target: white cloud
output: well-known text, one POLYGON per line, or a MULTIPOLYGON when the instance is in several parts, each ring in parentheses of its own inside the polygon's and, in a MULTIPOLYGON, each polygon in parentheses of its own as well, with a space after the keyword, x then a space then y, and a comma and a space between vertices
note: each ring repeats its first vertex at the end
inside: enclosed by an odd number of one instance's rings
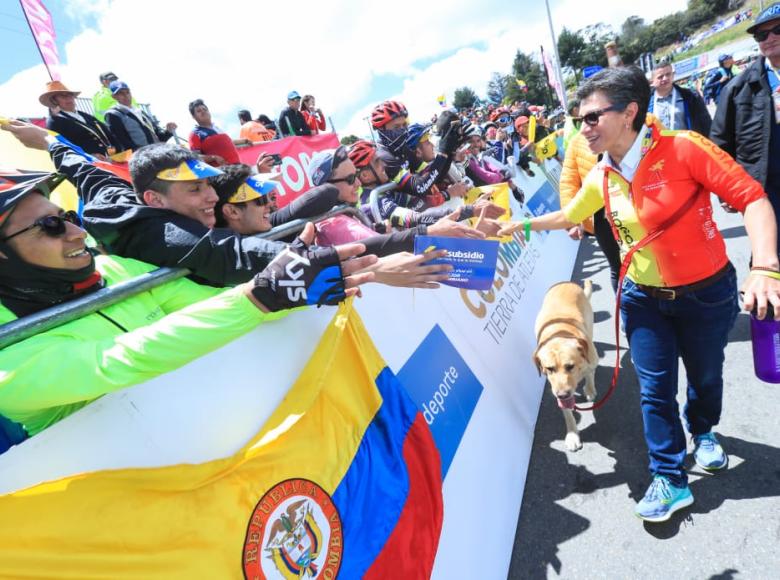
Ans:
MULTIPOLYGON (((245 108, 275 117, 284 105, 286 93, 293 89, 315 95, 326 114, 341 120, 340 132, 367 133, 364 118, 371 106, 363 106, 377 76, 393 74, 404 78, 403 88, 398 96, 408 105, 415 119, 426 119, 436 108, 435 98, 445 90, 451 100, 455 87, 468 85, 483 93, 492 71, 508 72, 516 49, 536 50, 540 42, 550 46, 546 17, 541 3, 458 0, 426 2, 406 0, 378 3, 359 3, 348 0, 302 0, 295 3, 224 0, 209 4, 182 0, 66 0, 68 10, 96 24, 69 41, 62 51, 64 83, 89 97, 98 88, 98 73, 111 69, 130 85, 140 102, 150 102, 161 121, 176 120, 185 136, 192 124, 186 106, 189 101, 200 96, 208 103, 218 123, 230 132, 237 133, 236 109, 245 108)), ((613 0, 592 1, 564 0, 552 1, 557 27, 579 28, 587 22, 603 20, 616 25, 635 12, 648 20, 685 7, 685 0, 657 0, 650 5, 613 0)), ((44 115, 36 100, 48 78, 42 65, 18 73, 0 87, 0 100, 6 115, 44 115)))

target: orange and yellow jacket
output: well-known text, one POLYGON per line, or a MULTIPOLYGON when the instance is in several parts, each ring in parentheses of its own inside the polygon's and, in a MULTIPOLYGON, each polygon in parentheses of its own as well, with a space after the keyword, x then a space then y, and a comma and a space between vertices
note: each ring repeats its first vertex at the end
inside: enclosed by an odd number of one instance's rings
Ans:
POLYGON ((605 205, 603 191, 606 172, 611 213, 608 217, 618 230, 620 250, 622 254, 667 220, 694 195, 695 201, 680 218, 655 240, 633 255, 627 276, 636 283, 659 287, 673 287, 695 283, 715 274, 728 263, 724 241, 713 219, 710 191, 742 213, 750 203, 766 196, 761 185, 725 152, 700 134, 690 131, 666 131, 653 117, 649 116, 644 131, 642 156, 633 179, 630 183, 603 158, 588 175, 579 193, 562 210, 570 222, 579 223, 605 205))

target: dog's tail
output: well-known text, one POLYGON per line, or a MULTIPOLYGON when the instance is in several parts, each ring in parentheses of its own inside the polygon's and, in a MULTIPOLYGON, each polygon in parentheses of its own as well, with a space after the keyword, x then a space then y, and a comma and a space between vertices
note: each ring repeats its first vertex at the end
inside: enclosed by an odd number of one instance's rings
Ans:
POLYGON ((584 293, 586 297, 590 300, 591 297, 593 292, 593 285, 592 281, 589 279, 584 281, 584 293))

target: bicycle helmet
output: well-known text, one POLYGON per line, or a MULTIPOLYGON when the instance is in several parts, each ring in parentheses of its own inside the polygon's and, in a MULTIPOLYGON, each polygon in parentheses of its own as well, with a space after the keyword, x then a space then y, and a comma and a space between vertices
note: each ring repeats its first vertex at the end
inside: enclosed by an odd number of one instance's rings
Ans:
POLYGON ((404 117, 408 117, 408 112, 405 106, 398 101, 388 100, 376 106, 372 112, 371 117, 371 123, 374 129, 379 129, 383 127, 392 120, 402 116, 404 117))
POLYGON ((358 170, 367 167, 376 154, 376 145, 366 140, 358 140, 349 147, 348 156, 358 170))

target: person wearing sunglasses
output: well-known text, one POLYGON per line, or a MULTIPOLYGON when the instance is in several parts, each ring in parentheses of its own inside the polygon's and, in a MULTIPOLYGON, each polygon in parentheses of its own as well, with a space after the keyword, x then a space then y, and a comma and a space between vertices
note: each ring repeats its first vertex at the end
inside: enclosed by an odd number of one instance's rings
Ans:
MULTIPOLYGON (((773 206, 776 216, 780 216, 780 2, 776 2, 758 15, 755 21, 747 30, 756 40, 761 56, 725 88, 714 118, 710 138, 736 160, 749 174, 763 185, 773 206)), ((780 254, 780 239, 777 247, 780 254)))
MULTIPOLYGON (((258 325, 279 319, 290 309, 309 304, 334 305, 357 292, 358 285, 374 280, 373 273, 356 273, 375 264, 376 256, 355 257, 366 249, 360 243, 333 249, 321 249, 304 263, 300 258, 304 245, 311 242, 314 229, 310 226, 298 243, 289 247, 252 280, 230 289, 201 285, 183 277, 124 299, 68 323, 0 349, 0 414, 21 426, 32 436, 102 396, 169 372, 244 335, 258 325), (301 295, 289 296, 284 285, 294 280, 307 290, 301 295)), ((86 234, 74 212, 64 212, 47 197, 59 177, 53 174, 0 191, 0 324, 8 323, 150 272, 154 266, 131 259, 97 253, 86 246, 86 234)))
POLYGON ((270 200, 271 196, 277 189, 276 181, 264 180, 259 176, 253 175, 250 166, 243 164, 223 166, 222 173, 209 180, 219 199, 215 207, 216 226, 230 229, 242 235, 253 235, 271 230, 273 226, 270 220, 271 208, 270 200))
POLYGON ((678 358, 682 358, 688 381, 684 418, 693 444, 693 458, 705 471, 716 472, 727 467, 728 457, 712 430, 719 423, 722 407, 724 350, 739 308, 736 273, 727 256, 724 239, 713 220, 710 191, 744 213, 744 221, 753 252, 753 268, 742 287, 747 312, 757 305, 758 317, 765 318, 768 302, 780 307, 780 280, 766 275, 780 270, 776 248, 777 231, 772 208, 761 185, 727 155, 700 134, 690 131, 666 131, 647 110, 651 90, 643 72, 635 66, 605 69, 586 80, 578 91, 583 135, 594 153, 604 155, 584 181, 582 189, 563 209, 506 227, 502 234, 568 228, 604 207, 622 254, 625 277, 618 295, 618 304, 640 388, 640 401, 652 481, 643 499, 636 505, 635 514, 647 522, 666 522, 674 512, 693 503, 685 468, 686 438, 677 403, 678 358))

